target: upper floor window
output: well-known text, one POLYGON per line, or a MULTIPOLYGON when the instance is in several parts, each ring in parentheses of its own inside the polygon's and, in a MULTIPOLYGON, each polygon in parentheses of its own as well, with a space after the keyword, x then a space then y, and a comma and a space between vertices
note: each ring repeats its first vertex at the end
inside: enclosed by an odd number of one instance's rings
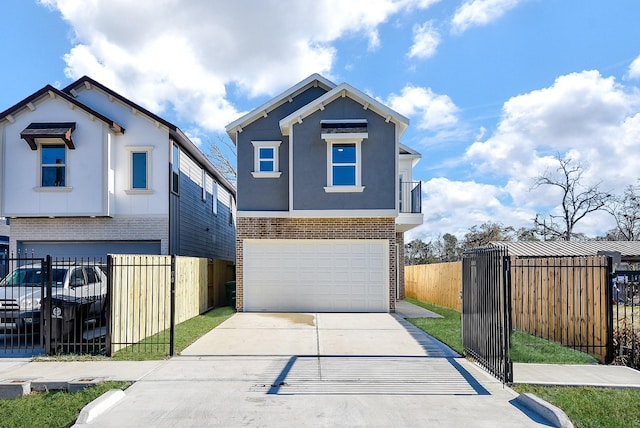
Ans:
POLYGON ((66 146, 63 144, 56 144, 54 145, 41 145, 41 187, 66 187, 66 146))
POLYGON ((147 152, 132 152, 132 181, 131 185, 132 189, 147 189, 148 185, 147 183, 148 179, 147 175, 148 165, 147 152))
POLYGON ((361 119, 352 119, 350 120, 325 120, 321 121, 322 138, 327 142, 327 181, 326 192, 362 192, 364 188, 361 181, 361 149, 363 140, 368 138, 367 120, 361 119))
POLYGON ((178 146, 174 144, 172 150, 172 172, 171 191, 179 195, 180 170, 180 150, 178 146))
POLYGON ((147 146, 130 146, 126 148, 129 152, 129 187, 127 190, 128 193, 148 193, 151 191, 150 182, 151 178, 150 169, 150 158, 153 147, 147 146))
POLYGON ((252 141, 254 148, 254 170, 252 173, 253 177, 258 178, 276 178, 280 177, 281 173, 279 170, 279 146, 281 145, 281 141, 252 141))

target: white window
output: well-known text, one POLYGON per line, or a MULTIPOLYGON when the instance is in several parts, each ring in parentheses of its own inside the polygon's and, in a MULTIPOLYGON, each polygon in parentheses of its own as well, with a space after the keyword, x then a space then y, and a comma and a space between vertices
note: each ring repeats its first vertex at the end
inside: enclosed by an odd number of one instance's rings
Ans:
POLYGON ((129 153, 129 186, 126 192, 130 194, 143 194, 152 192, 151 185, 151 152, 154 148, 150 146, 128 146, 127 149, 129 153))
POLYGON ((361 180, 361 149, 363 140, 368 138, 367 121, 363 119, 353 119, 349 120, 321 120, 322 138, 327 142, 327 181, 326 192, 360 192, 364 191, 361 180))
POLYGON ((331 140, 327 142, 327 187, 325 187, 325 192, 362 192, 364 188, 361 183, 361 142, 352 140, 331 140))
POLYGON ((281 176, 281 172, 279 170, 279 148, 281 144, 281 141, 252 141, 252 145, 254 146, 254 170, 252 174, 254 178, 277 178, 281 176))

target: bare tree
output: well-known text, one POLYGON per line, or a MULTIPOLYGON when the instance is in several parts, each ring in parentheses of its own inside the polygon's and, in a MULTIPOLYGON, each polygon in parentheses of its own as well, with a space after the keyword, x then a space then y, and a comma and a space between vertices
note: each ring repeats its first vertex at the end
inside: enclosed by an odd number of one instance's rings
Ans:
POLYGON ((209 157, 214 165, 223 176, 232 183, 236 184, 237 176, 237 172, 233 162, 230 158, 237 159, 237 154, 235 145, 229 140, 220 135, 217 135, 217 143, 210 141, 210 152, 209 157), (229 153, 225 155, 225 149, 229 153))
POLYGON ((611 235, 620 240, 635 241, 640 239, 640 185, 629 185, 621 196, 613 197, 607 205, 606 209, 614 218, 616 222, 616 229, 610 232, 611 235))
POLYGON ((534 223, 538 233, 548 239, 557 239, 569 241, 579 235, 573 232, 575 225, 587 215, 593 212, 604 209, 611 195, 599 190, 600 183, 586 187, 582 182, 583 169, 580 164, 573 164, 570 158, 561 158, 558 154, 556 158, 559 164, 555 172, 547 171, 544 175, 537 177, 532 188, 543 186, 554 186, 562 190, 562 199, 561 203, 562 215, 555 215, 549 214, 549 222, 537 213, 534 223))
POLYGON ((461 247, 465 250, 487 246, 491 241, 512 241, 515 232, 513 227, 504 225, 498 222, 485 222, 479 226, 473 225, 465 235, 461 245, 461 247))

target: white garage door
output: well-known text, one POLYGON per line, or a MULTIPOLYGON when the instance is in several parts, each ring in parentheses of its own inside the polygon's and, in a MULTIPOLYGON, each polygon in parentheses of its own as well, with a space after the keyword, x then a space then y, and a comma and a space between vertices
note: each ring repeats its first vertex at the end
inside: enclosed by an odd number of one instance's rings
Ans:
POLYGON ((389 312, 389 242, 384 240, 244 240, 243 245, 243 287, 245 311, 315 312, 389 312))

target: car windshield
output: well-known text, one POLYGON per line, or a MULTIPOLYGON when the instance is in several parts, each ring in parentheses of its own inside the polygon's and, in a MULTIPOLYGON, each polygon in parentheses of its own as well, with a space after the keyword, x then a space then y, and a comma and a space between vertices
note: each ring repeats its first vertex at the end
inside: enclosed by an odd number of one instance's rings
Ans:
MULTIPOLYGON (((16 269, 8 275, 0 282, 0 286, 5 287, 34 286, 43 285, 42 270, 40 267, 25 267, 16 269)), ((53 278, 52 285, 54 287, 63 287, 66 269, 59 269, 53 268, 52 273, 53 278)))

